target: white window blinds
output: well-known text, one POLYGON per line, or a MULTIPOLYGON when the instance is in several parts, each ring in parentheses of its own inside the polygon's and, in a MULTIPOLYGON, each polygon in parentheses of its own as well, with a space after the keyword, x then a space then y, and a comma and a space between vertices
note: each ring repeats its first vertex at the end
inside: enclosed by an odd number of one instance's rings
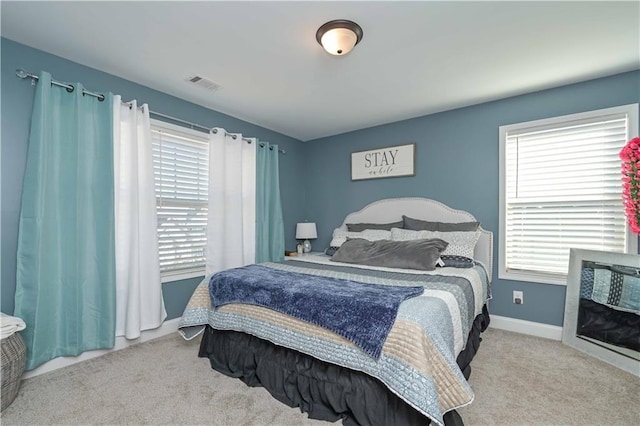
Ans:
POLYGON ((520 272, 562 277, 568 273, 569 248, 578 248, 607 251, 626 252, 628 235, 622 202, 621 163, 618 154, 629 138, 629 118, 625 112, 611 114, 595 114, 587 118, 569 119, 551 124, 519 128, 511 125, 502 137, 504 142, 503 225, 504 236, 501 259, 504 263, 502 270, 509 272, 520 272))
POLYGON ((155 123, 152 127, 152 140, 156 196, 157 204, 160 265, 163 278, 173 275, 204 271, 205 262, 208 186, 208 140, 205 134, 200 135, 193 132, 181 131, 172 126, 155 123))

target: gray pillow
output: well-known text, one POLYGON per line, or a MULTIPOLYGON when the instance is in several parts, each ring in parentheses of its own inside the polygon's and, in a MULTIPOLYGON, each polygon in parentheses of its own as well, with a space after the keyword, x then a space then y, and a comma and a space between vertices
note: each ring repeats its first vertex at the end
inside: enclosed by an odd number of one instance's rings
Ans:
POLYGON ((329 256, 333 256, 335 253, 339 248, 340 247, 334 246, 330 246, 325 250, 325 254, 329 256))
POLYGON ((411 218, 403 215, 403 228, 410 230, 423 230, 445 232, 462 232, 475 231, 479 228, 480 222, 475 222, 447 223, 443 222, 432 222, 411 218))
POLYGON ((364 223, 346 224, 348 232, 361 232, 368 229, 379 230, 389 230, 389 231, 393 228, 403 228, 403 221, 398 222, 382 224, 364 223))
POLYGON ((440 239, 428 239, 405 241, 393 241, 387 240, 369 241, 362 239, 348 239, 332 257, 332 261, 365 265, 430 271, 435 270, 441 252, 447 247, 448 243, 440 239))
POLYGON ((441 255, 440 257, 441 263, 437 266, 442 267, 469 268, 475 267, 475 263, 473 259, 467 257, 454 255, 441 255))

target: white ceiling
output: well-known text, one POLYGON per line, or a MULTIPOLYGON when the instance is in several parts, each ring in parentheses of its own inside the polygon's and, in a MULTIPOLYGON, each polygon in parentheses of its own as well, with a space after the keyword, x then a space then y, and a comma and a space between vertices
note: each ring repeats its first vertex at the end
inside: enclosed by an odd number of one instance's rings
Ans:
POLYGON ((1 2, 2 36, 305 141, 331 135, 640 68, 640 2, 325 2, 321 1, 293 2, 1 2), (347 56, 333 57, 323 51, 314 38, 318 27, 331 19, 350 19, 360 24, 365 34, 361 43, 347 56), (223 86, 215 93, 185 83, 185 79, 197 73, 223 86))

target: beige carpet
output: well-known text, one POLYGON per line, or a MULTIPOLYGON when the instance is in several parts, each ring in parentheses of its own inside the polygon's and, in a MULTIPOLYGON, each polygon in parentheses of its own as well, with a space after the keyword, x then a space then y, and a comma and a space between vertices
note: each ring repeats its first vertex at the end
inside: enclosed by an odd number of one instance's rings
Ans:
MULTIPOLYGON (((327 423, 310 420, 297 409, 290 408, 272 399, 264 389, 247 387, 240 380, 228 378, 210 369, 207 360, 197 358, 197 342, 185 342, 176 334, 142 344, 23 381, 19 395, 0 417, 2 425, 27 424, 190 424, 231 425, 302 425, 327 423)), ((640 379, 554 341, 491 329, 485 333, 480 351, 472 364, 471 384, 476 394, 476 400, 469 406, 459 410, 467 425, 640 425, 640 379)))

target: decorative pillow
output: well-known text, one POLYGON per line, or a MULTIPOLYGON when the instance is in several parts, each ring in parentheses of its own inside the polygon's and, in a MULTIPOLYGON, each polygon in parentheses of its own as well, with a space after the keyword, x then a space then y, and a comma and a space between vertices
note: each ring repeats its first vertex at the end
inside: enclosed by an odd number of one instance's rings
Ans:
POLYGON ((362 239, 349 239, 341 246, 331 259, 332 261, 384 267, 423 270, 429 271, 434 270, 442 251, 447 247, 447 243, 440 239, 429 239, 406 241, 391 241, 387 240, 369 241, 362 239))
POLYGON ((391 232, 393 241, 403 241, 421 239, 429 239, 438 238, 450 243, 442 254, 445 255, 452 255, 461 256, 473 259, 475 246, 480 236, 480 231, 470 232, 449 232, 427 231, 417 231, 394 228, 391 232))
POLYGON ((432 222, 411 218, 403 215, 403 224, 402 228, 410 230, 423 230, 443 232, 466 232, 475 231, 479 228, 480 222, 474 222, 448 223, 442 222, 432 222))
POLYGON ((467 257, 451 255, 441 255, 440 260, 437 266, 442 267, 468 268, 471 268, 475 266, 475 263, 473 259, 467 257))
POLYGON ((335 253, 340 247, 330 246, 332 247, 328 247, 325 251, 325 254, 329 256, 333 256, 335 253))
POLYGON ((389 231, 393 228, 403 228, 403 220, 398 222, 388 223, 382 224, 364 223, 346 224, 348 232, 361 232, 368 229, 375 230, 385 230, 389 231))
POLYGON ((330 244, 330 247, 339 247, 349 238, 359 238, 371 241, 382 240, 391 240, 391 232, 387 230, 365 230, 361 232, 351 232, 336 228, 333 233, 333 237, 330 244))

